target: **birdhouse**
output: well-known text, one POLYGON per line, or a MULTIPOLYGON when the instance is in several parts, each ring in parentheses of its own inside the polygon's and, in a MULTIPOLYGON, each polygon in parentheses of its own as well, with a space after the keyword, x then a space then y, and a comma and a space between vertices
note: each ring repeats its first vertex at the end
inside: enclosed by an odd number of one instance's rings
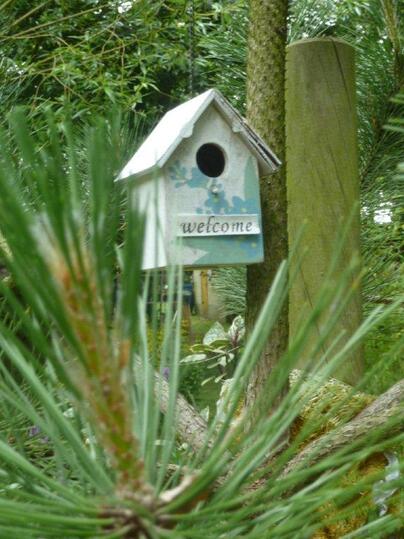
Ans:
POLYGON ((144 269, 164 267, 170 264, 180 264, 193 267, 258 263, 263 260, 263 245, 259 185, 259 176, 275 172, 281 162, 217 90, 209 90, 204 93, 180 105, 166 113, 121 172, 118 179, 135 182, 137 188, 132 191, 146 217, 145 246, 143 264, 144 269))

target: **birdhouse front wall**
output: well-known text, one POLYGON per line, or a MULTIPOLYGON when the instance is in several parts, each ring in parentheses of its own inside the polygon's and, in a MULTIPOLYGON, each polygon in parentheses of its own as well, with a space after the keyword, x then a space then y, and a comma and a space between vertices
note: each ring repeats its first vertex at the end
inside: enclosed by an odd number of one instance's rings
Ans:
POLYGON ((201 266, 250 264, 263 261, 263 248, 260 203, 258 166, 256 158, 238 135, 232 129, 213 104, 196 122, 192 133, 180 144, 164 167, 163 171, 166 185, 167 238, 170 260, 189 266, 201 266))

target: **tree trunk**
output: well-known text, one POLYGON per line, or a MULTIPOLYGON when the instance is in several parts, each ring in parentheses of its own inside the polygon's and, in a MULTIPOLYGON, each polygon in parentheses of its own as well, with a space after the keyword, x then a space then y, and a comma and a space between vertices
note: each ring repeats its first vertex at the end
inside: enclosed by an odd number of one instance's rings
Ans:
MULTIPOLYGON (((207 422, 203 418, 192 405, 188 403, 182 395, 178 393, 176 400, 176 406, 177 410, 176 417, 176 426, 179 438, 190 445, 195 452, 202 449, 206 443, 208 428, 207 422)), ((155 395, 159 402, 160 411, 165 414, 167 412, 169 401, 169 383, 157 372, 155 372, 155 395)))
MULTIPOLYGON (((248 47, 247 82, 247 120, 280 159, 284 162, 285 150, 285 58, 288 0, 250 0, 250 21, 248 47)), ((264 301, 279 265, 288 256, 287 234, 286 180, 285 168, 283 165, 277 173, 260 179, 265 261, 263 263, 249 266, 247 270, 247 310, 246 315, 247 329, 252 327, 264 301)), ((253 372, 246 395, 246 405, 250 406, 255 400, 274 366, 287 347, 288 341, 288 312, 285 306, 263 352, 262 356, 253 372)))
MULTIPOLYGON (((386 435, 390 436, 402 428, 402 408, 404 396, 404 380, 403 379, 377 398, 373 402, 347 423, 321 436, 309 444, 299 453, 289 461, 278 479, 282 478, 301 467, 311 465, 326 457, 332 453, 372 433, 379 438, 386 435)), ((197 411, 180 395, 177 395, 177 426, 179 438, 191 446, 196 452, 206 444, 208 428, 207 424, 197 411)), ((155 375, 156 387, 156 397, 159 398, 161 412, 166 414, 169 396, 169 385, 156 371, 155 375)), ((215 488, 224 481, 225 475, 216 480, 215 488)), ((265 481, 269 478, 264 478, 260 481, 265 481)))
POLYGON ((396 431, 402 428, 402 423, 403 411, 402 406, 404 395, 404 380, 401 380, 374 401, 349 422, 334 430, 323 435, 309 444, 296 456, 289 462, 282 473, 281 478, 301 467, 306 467, 326 457, 332 453, 345 446, 351 444, 363 436, 371 434, 380 437, 387 434, 390 436, 396 431))

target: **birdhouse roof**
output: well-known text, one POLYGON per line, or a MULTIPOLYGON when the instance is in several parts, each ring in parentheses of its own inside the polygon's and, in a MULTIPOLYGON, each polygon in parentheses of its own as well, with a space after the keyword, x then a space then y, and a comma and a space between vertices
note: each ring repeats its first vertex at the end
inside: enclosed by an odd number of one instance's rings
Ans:
POLYGON ((238 134, 257 159, 261 173, 265 175, 276 171, 281 164, 279 160, 258 135, 250 128, 242 117, 227 101, 220 92, 213 88, 178 106, 166 113, 120 173, 118 179, 124 179, 130 176, 142 176, 164 166, 173 153, 183 140, 192 136, 195 123, 210 105, 214 106, 227 122, 234 132, 238 134))

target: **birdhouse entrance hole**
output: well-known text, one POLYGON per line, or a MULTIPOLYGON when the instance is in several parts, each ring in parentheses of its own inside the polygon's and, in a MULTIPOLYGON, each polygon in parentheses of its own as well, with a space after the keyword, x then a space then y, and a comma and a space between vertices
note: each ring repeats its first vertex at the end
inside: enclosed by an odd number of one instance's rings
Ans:
POLYGON ((198 150, 196 156, 196 160, 198 167, 202 173, 209 177, 215 178, 221 175, 224 170, 225 166, 225 155, 223 150, 218 145, 211 143, 206 143, 201 146, 198 150))

